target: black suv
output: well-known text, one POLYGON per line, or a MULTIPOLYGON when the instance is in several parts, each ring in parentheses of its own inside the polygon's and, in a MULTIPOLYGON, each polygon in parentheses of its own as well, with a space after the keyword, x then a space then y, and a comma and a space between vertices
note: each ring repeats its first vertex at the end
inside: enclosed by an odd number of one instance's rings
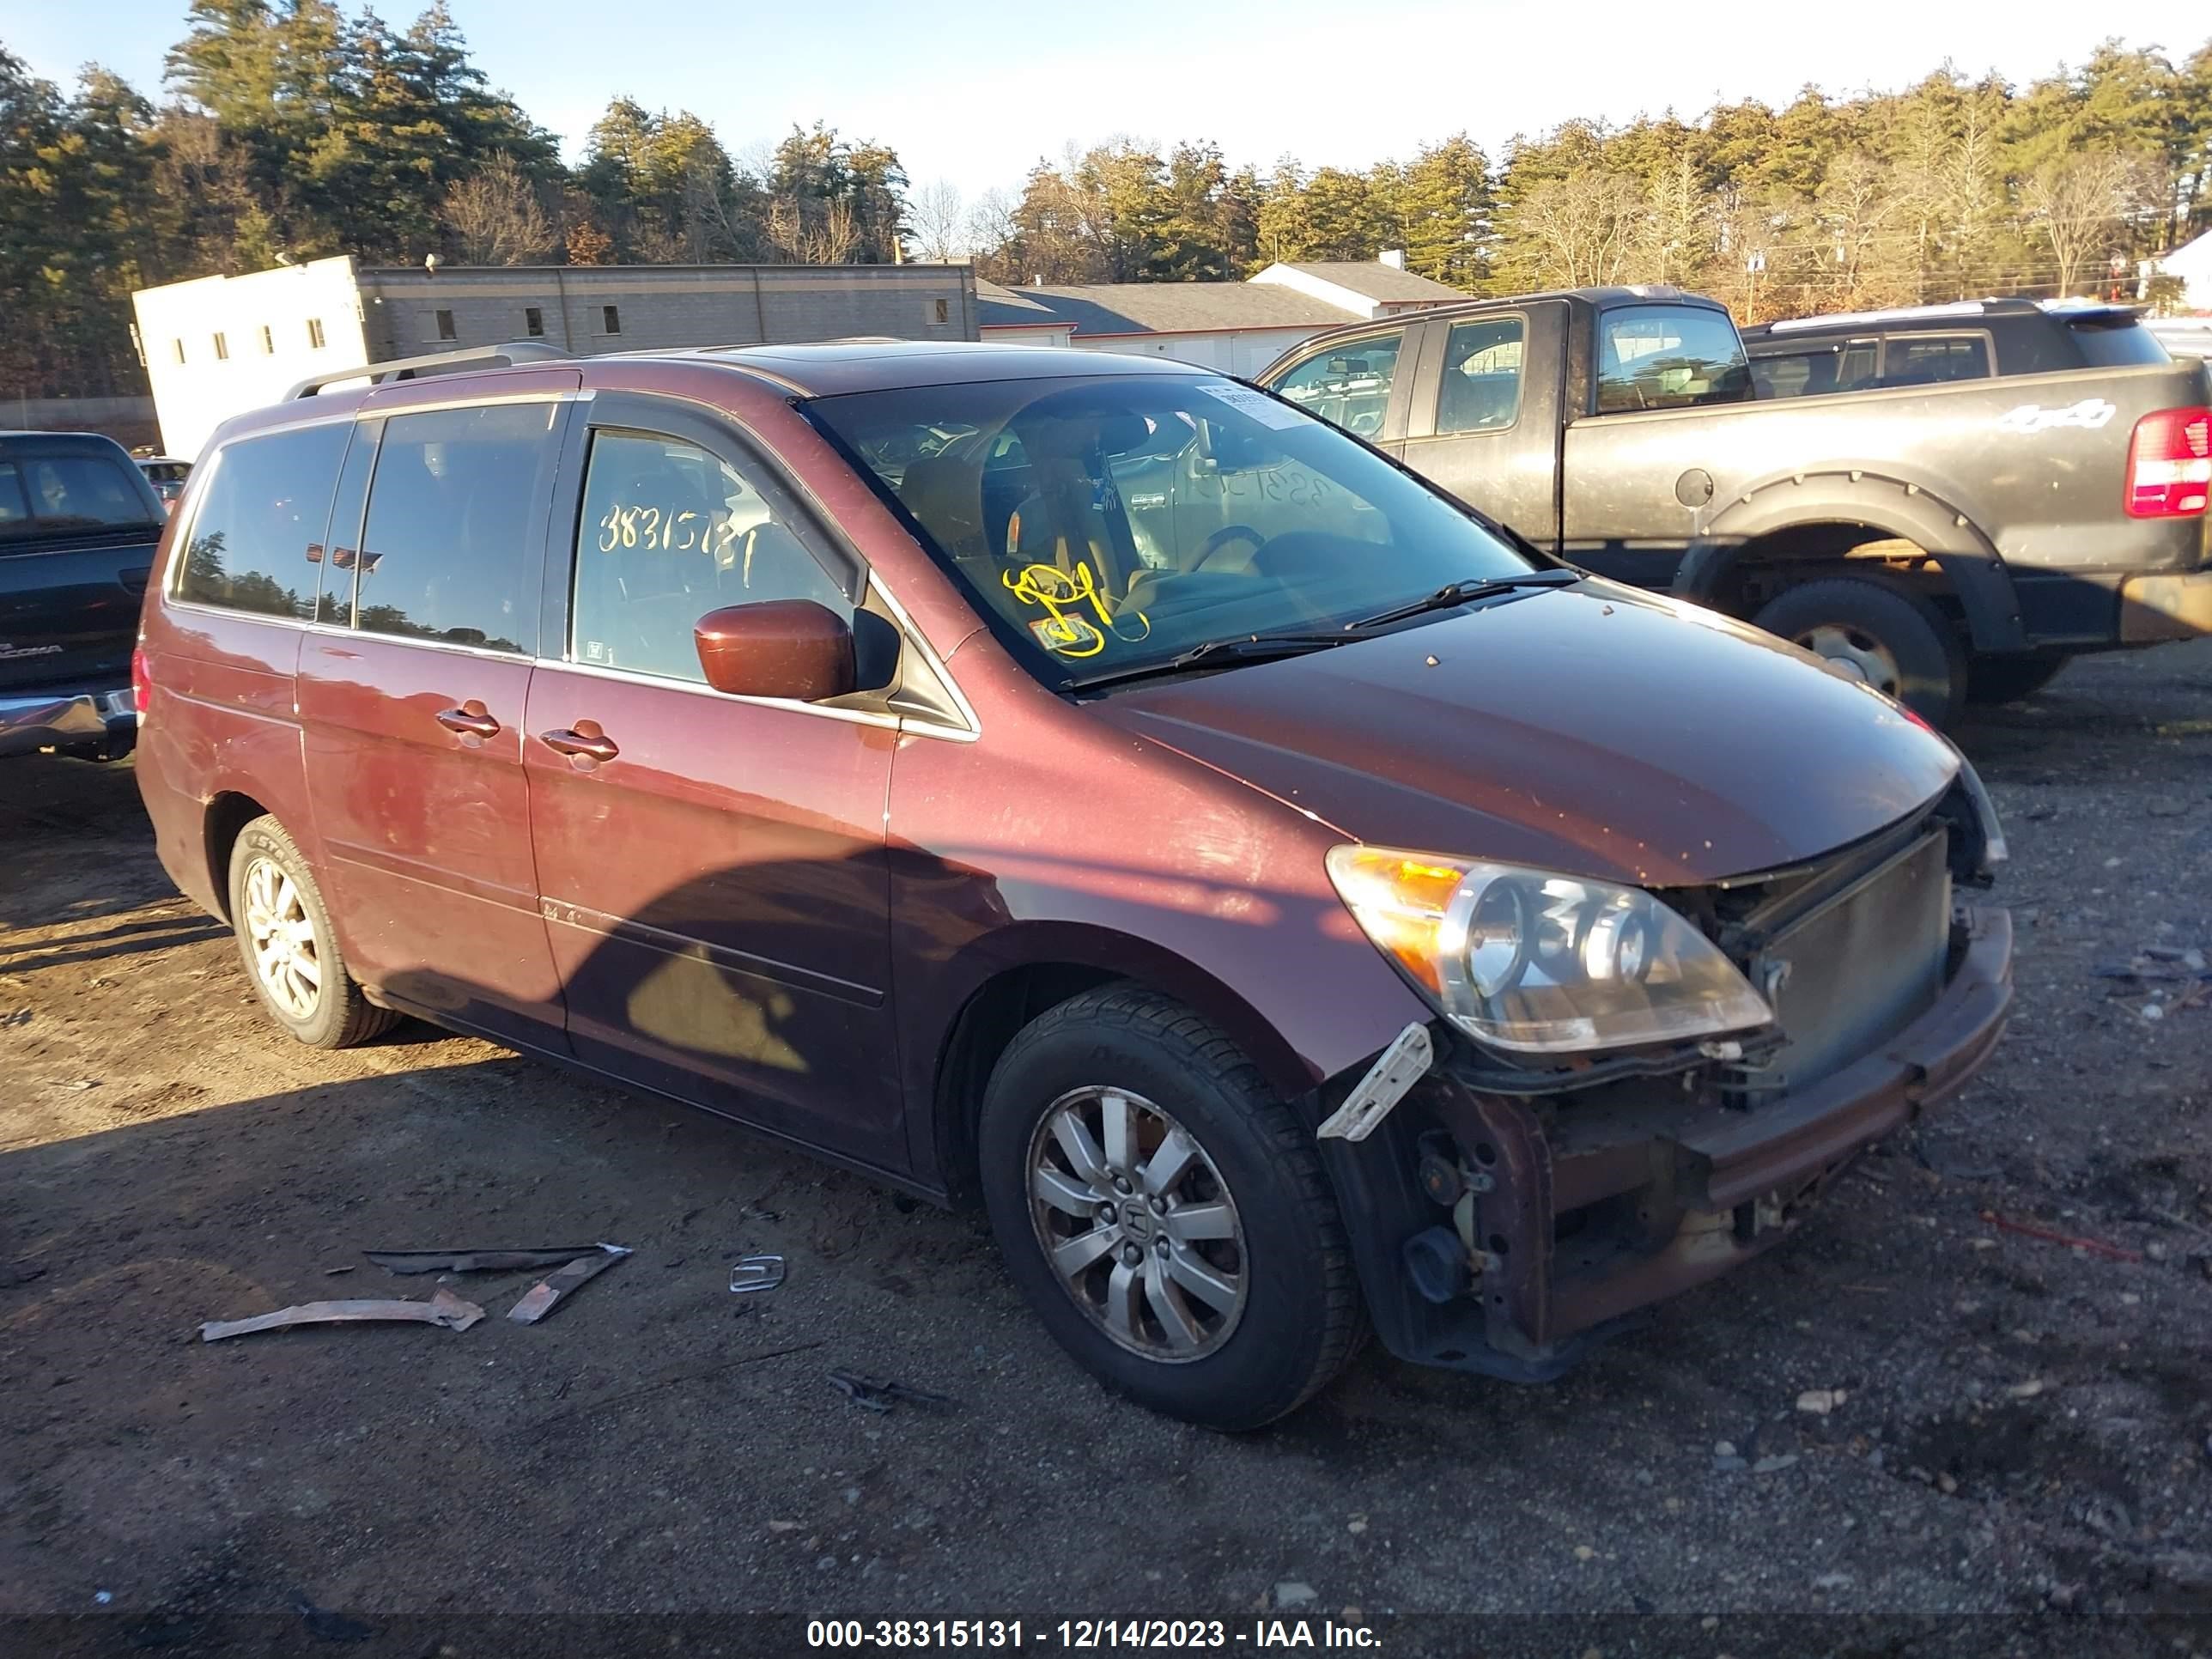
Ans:
POLYGON ((155 490, 121 446, 107 437, 88 434, 0 432, 0 757, 52 750, 88 758, 117 758, 132 748, 138 723, 131 672, 141 599, 167 512, 155 490))
POLYGON ((2093 368, 2112 368, 2164 363, 2170 356, 2132 307, 2100 303, 2006 298, 1805 318, 1751 326, 1741 331, 1759 398, 1765 399, 2093 368))

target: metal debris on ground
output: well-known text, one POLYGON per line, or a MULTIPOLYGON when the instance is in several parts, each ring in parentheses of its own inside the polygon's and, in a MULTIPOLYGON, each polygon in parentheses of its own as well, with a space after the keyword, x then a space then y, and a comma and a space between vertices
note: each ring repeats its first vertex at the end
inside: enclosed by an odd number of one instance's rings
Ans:
POLYGON ((1990 1211, 1983 1211, 1980 1218, 2002 1231, 2071 1248, 2080 1249, 2111 1260, 2129 1262, 2140 1262, 2143 1258, 2142 1253, 2089 1238, 2068 1235, 2029 1224, 2011 1220, 1990 1211))
POLYGON ((239 1320, 204 1322, 199 1328, 203 1341, 210 1342, 240 1335, 311 1324, 359 1322, 415 1322, 432 1324, 457 1331, 465 1331, 484 1316, 484 1310, 441 1288, 428 1301, 398 1299, 357 1299, 313 1302, 239 1320))
POLYGON ((741 1258, 732 1267, 730 1291, 733 1293, 745 1293, 775 1289, 785 1280, 785 1259, 780 1255, 757 1255, 741 1258))
POLYGON ((381 1633, 381 1629, 332 1609, 318 1607, 305 1595, 295 1590, 290 1598, 295 1609, 302 1616, 309 1634, 320 1641, 357 1642, 369 1640, 381 1633))
POLYGON ((958 1403, 951 1396, 915 1389, 893 1380, 871 1378, 847 1371, 833 1370, 827 1374, 830 1381, 859 1407, 878 1413, 889 1413, 900 1400, 918 1404, 948 1406, 958 1403))
POLYGON ((628 1247, 602 1243, 590 1248, 592 1253, 568 1261, 567 1266, 533 1285, 509 1311, 507 1316, 510 1322, 528 1325, 541 1322, 563 1300, 586 1282, 632 1252, 628 1247))
POLYGON ((461 1273, 484 1272, 559 1266, 596 1253, 605 1248, 597 1243, 571 1246, 496 1249, 438 1250, 370 1250, 363 1253, 369 1261, 396 1274, 409 1275, 443 1271, 461 1273))

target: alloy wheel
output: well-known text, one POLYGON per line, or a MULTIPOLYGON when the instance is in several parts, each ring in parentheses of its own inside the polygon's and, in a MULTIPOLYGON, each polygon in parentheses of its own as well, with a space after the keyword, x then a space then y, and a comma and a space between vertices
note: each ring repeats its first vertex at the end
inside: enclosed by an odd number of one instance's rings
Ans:
POLYGON ((306 911, 298 886, 278 863, 258 856, 248 866, 243 884, 245 922, 259 984, 274 1006, 289 1019, 303 1023, 313 1016, 321 995, 325 973, 312 922, 306 911))
POLYGON ((1125 1090, 1095 1085, 1070 1091, 1053 1102, 1031 1134, 1027 1179, 1036 1236, 1060 1285, 1085 1312, 1116 1345, 1151 1360, 1184 1364, 1216 1352, 1235 1330, 1247 1302, 1248 1276, 1243 1229, 1233 1199, 1210 1156, 1170 1114, 1150 1100, 1125 1090))

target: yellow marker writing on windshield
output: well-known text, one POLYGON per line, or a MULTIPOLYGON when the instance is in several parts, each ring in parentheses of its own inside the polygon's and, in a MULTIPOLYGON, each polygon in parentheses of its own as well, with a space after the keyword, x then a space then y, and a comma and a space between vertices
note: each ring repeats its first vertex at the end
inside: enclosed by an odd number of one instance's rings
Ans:
POLYGON ((1086 562, 1079 561, 1071 573, 1049 564, 1036 563, 1002 575, 1003 583, 1021 602, 1042 606, 1050 614, 1030 624, 1033 635, 1048 648, 1067 656, 1087 657, 1099 653, 1108 642, 1105 629, 1132 643, 1149 635, 1150 620, 1139 610, 1118 621, 1108 606, 1086 562), (1070 610, 1087 603, 1097 617, 1097 625, 1070 610), (1133 618, 1143 630, 1132 635, 1125 630, 1122 623, 1133 618))

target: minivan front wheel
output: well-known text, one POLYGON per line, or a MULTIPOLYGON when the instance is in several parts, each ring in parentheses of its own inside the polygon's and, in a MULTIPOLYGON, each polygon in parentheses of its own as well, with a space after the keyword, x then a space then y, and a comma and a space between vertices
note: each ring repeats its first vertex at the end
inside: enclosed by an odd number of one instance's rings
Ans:
POLYGON ((1356 1350, 1365 1324, 1343 1228, 1312 1137, 1229 1037, 1171 999, 1124 985, 1086 994, 1046 1012, 1019 1033, 993 1070, 977 1130, 985 1204, 1011 1275, 1056 1339, 1096 1376, 1155 1410, 1218 1429, 1252 1429, 1287 1413, 1327 1383, 1356 1350))
POLYGON ((265 1010, 293 1036, 310 1046, 334 1048, 356 1044, 392 1027, 398 1015, 368 1003, 347 970, 324 901, 307 862, 274 815, 257 818, 243 828, 232 848, 228 879, 230 912, 243 963, 265 1010))

